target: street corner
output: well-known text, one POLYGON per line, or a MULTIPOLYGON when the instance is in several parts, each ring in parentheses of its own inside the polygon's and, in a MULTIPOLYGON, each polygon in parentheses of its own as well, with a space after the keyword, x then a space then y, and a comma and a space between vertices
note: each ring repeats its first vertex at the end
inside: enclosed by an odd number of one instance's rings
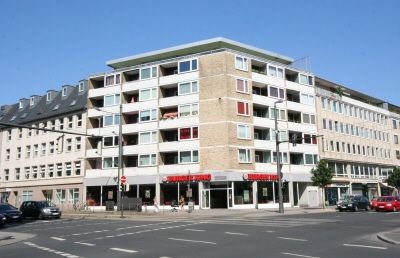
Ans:
POLYGON ((395 245, 400 245, 400 229, 398 229, 391 231, 381 232, 377 234, 377 238, 387 243, 395 245))
POLYGON ((0 246, 3 246, 12 244, 30 239, 36 236, 35 234, 22 233, 12 232, 0 232, 0 246))

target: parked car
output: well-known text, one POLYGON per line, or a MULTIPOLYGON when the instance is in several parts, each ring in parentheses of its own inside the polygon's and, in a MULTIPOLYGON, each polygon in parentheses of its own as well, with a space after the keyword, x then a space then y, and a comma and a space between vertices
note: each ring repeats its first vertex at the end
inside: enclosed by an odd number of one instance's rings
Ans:
POLYGON ((0 214, 4 215, 6 217, 6 221, 8 222, 15 221, 21 221, 23 217, 22 218, 22 213, 15 207, 7 203, 1 203, 0 206, 0 214))
POLYGON ((375 209, 377 211, 382 211, 380 210, 387 211, 393 211, 395 212, 400 210, 400 197, 396 196, 383 196, 378 198, 377 205, 375 209))
POLYGON ((378 198, 373 198, 370 203, 370 208, 373 210, 375 210, 377 206, 378 202, 378 198))
POLYGON ((370 204, 368 198, 364 196, 358 195, 347 195, 349 196, 345 196, 345 198, 337 204, 337 207, 340 212, 345 211, 343 210, 358 211, 361 209, 368 210, 370 209, 370 204))
POLYGON ((0 214, 0 227, 3 227, 5 225, 6 221, 6 217, 4 215, 0 214))
POLYGON ((48 201, 26 201, 21 204, 20 210, 25 218, 28 217, 39 219, 54 218, 59 219, 61 216, 61 212, 59 208, 57 207, 52 203, 48 201))

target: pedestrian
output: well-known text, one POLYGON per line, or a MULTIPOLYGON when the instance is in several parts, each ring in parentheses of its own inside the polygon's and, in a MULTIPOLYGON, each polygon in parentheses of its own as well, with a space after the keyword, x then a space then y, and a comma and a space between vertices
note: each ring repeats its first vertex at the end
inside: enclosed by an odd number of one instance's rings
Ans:
POLYGON ((155 196, 153 200, 154 204, 155 213, 158 213, 159 211, 159 206, 157 200, 157 196, 155 196))
POLYGON ((184 210, 185 200, 184 196, 182 194, 179 201, 179 204, 181 208, 182 212, 184 210))

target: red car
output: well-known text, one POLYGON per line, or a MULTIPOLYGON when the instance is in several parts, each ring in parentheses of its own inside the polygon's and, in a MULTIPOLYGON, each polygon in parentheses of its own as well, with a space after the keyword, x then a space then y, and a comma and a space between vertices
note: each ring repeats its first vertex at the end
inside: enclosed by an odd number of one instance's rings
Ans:
POLYGON ((379 199, 375 198, 371 200, 370 204, 370 208, 373 210, 375 210, 377 208, 378 200, 379 199))
POLYGON ((396 196, 382 196, 377 199, 376 207, 376 211, 384 210, 385 211, 393 211, 395 212, 400 210, 400 197, 396 196))

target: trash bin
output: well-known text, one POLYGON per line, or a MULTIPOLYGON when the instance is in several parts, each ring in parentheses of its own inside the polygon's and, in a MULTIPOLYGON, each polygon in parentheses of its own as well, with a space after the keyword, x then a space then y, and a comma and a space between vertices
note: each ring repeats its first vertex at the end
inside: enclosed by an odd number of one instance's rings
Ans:
POLYGON ((107 201, 105 202, 106 210, 107 211, 114 211, 114 206, 115 202, 113 201, 107 201))
POLYGON ((193 201, 189 201, 188 204, 188 212, 191 213, 194 209, 194 202, 193 201))

